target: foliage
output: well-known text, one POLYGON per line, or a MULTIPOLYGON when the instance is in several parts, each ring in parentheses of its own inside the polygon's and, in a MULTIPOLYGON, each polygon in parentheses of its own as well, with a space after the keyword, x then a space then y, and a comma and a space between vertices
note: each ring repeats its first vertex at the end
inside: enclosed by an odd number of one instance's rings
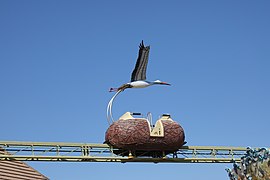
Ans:
POLYGON ((227 168, 226 170, 228 173, 230 180, 270 180, 270 160, 269 149, 265 148, 256 149, 252 149, 248 147, 247 150, 246 154, 241 158, 241 162, 239 164, 235 163, 233 164, 233 168, 231 169, 227 168))

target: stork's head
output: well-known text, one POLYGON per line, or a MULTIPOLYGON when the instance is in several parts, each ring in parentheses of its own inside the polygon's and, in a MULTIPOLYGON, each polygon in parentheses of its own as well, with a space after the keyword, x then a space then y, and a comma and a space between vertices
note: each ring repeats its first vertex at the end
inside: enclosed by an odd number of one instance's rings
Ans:
POLYGON ((156 80, 152 83, 154 84, 167 85, 172 85, 166 82, 163 82, 159 80, 156 80))

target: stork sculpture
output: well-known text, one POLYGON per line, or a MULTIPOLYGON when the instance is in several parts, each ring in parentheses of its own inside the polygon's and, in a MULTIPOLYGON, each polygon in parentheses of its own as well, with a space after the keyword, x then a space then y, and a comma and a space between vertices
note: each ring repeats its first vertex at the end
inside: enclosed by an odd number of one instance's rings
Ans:
POLYGON ((169 83, 163 82, 159 80, 151 81, 147 81, 146 78, 146 73, 148 61, 149 56, 150 46, 146 46, 145 48, 143 41, 142 41, 139 46, 139 52, 135 67, 132 73, 130 82, 124 84, 117 88, 110 88, 109 92, 116 92, 109 102, 107 108, 107 119, 110 125, 110 122, 113 122, 112 111, 112 105, 114 100, 117 95, 123 91, 128 88, 144 88, 153 85, 170 85, 169 83))

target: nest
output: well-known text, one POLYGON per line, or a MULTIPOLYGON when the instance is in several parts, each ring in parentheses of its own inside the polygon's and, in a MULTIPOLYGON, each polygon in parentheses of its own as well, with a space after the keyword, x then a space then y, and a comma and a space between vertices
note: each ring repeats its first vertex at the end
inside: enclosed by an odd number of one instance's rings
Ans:
POLYGON ((124 151, 122 150, 127 150, 135 152, 152 152, 149 154, 156 152, 162 152, 167 154, 176 151, 183 146, 185 138, 184 131, 182 127, 178 123, 174 121, 169 118, 162 118, 156 122, 155 127, 151 127, 150 123, 146 119, 140 118, 132 118, 130 119, 121 119, 115 122, 107 129, 105 137, 105 142, 115 148, 120 149, 119 153, 124 151))

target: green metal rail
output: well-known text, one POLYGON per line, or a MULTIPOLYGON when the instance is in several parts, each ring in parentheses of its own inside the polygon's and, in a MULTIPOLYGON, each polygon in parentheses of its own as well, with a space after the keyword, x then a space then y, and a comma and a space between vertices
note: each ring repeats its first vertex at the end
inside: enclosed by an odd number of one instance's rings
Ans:
POLYGON ((0 160, 9 161, 32 161, 63 162, 119 162, 123 163, 130 162, 140 162, 163 163, 230 163, 234 161, 239 162, 241 157, 246 153, 247 148, 241 147, 212 146, 184 146, 175 153, 174 154, 170 154, 160 158, 156 158, 144 156, 122 156, 116 155, 112 152, 117 149, 114 149, 106 144, 82 143, 47 142, 26 142, 4 141, 0 141, 0 160))

